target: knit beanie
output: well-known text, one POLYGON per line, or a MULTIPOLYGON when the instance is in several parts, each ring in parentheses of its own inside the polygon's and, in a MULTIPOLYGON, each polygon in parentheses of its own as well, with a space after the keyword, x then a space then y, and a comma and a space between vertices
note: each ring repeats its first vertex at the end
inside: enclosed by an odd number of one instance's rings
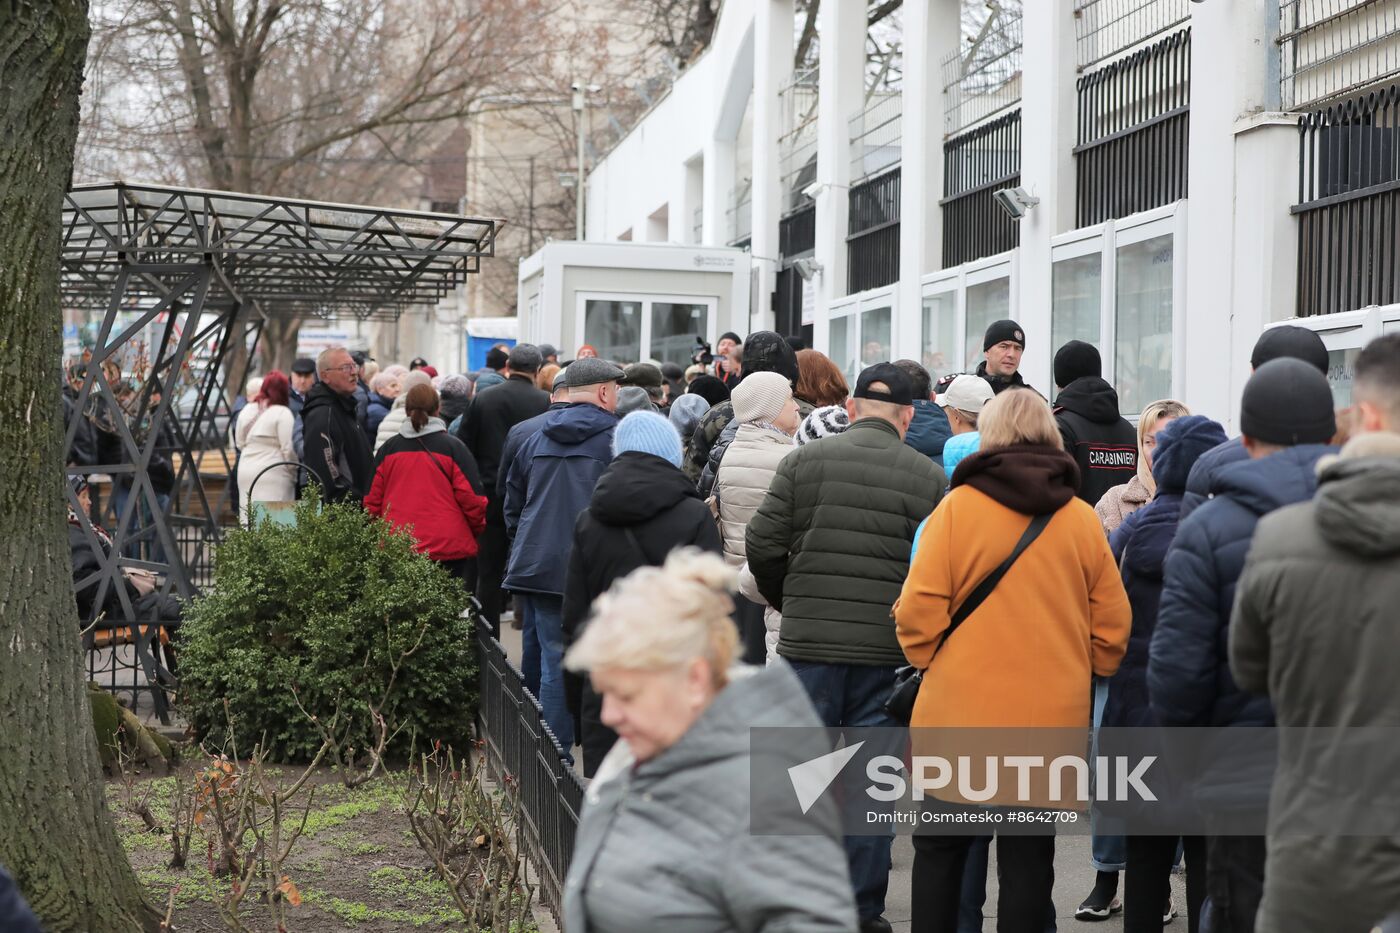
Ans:
POLYGON ((792 396, 792 386, 786 376, 776 372, 758 372, 746 376, 732 391, 731 396, 736 420, 742 424, 756 421, 771 422, 779 416, 792 396))
POLYGON ((1266 363, 1257 369, 1247 382, 1243 394, 1240 426, 1243 434, 1266 443, 1288 446, 1310 443, 1327 443, 1336 432, 1332 393, 1326 378, 1315 366, 1296 358, 1281 357, 1266 363))
POLYGON ((638 386, 627 386, 619 389, 615 412, 620 418, 634 412, 655 412, 655 407, 645 389, 638 386))
POLYGON ((795 387, 799 376, 796 353, 783 337, 772 331, 758 331, 749 335, 743 345, 741 382, 760 372, 778 372, 787 379, 790 386, 795 387))
POLYGON ((711 407, 730 399, 731 393, 729 388, 723 381, 712 375, 702 375, 695 378, 691 383, 688 389, 688 394, 695 394, 704 398, 711 407))
POLYGON ((613 451, 615 455, 633 451, 651 454, 667 461, 677 468, 681 467, 682 453, 680 437, 665 416, 649 411, 634 411, 621 419, 614 432, 613 451))
POLYGON ((1223 427, 1217 422, 1201 415, 1190 415, 1171 419, 1156 435, 1156 446, 1152 455, 1152 474, 1159 493, 1176 494, 1184 492, 1191 469, 1200 456, 1228 440, 1223 427))
POLYGON ((1025 344, 1024 332, 1018 323, 1012 320, 1006 319, 993 322, 987 329, 984 334, 983 352, 1000 342, 1007 341, 1015 342, 1024 348, 1025 344))
POLYGON ((692 433, 701 418, 711 406, 702 396, 694 394, 684 394, 675 399, 670 408, 669 415, 670 422, 682 436, 692 433))
POLYGON ((1080 377, 1102 377, 1102 367, 1100 353, 1092 344, 1078 340, 1070 340, 1056 352, 1053 365, 1053 376, 1056 386, 1063 389, 1080 377))
POLYGON ((1278 358, 1294 358, 1309 363, 1325 375, 1329 367, 1328 352, 1320 336, 1312 330, 1295 325, 1282 325, 1265 330, 1255 344, 1251 357, 1251 366, 1256 370, 1266 363, 1278 358))
POLYGON ((804 419, 796 434, 796 444, 800 446, 822 438, 837 435, 847 430, 850 426, 849 415, 843 406, 833 405, 816 409, 804 419))

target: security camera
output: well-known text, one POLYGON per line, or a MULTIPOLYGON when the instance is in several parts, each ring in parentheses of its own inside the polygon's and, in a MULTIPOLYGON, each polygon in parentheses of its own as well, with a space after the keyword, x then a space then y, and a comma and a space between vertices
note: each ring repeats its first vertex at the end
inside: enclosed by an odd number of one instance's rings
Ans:
POLYGON ((793 267, 802 279, 809 281, 815 278, 821 274, 824 267, 814 259, 809 257, 806 257, 793 262, 793 267))
POLYGON ((1032 208, 1040 203, 1040 199, 1027 193, 1023 187, 1017 187, 996 190, 992 195, 996 202, 1009 216, 1013 220, 1020 220, 1032 208))
POLYGON ((825 185, 815 181, 801 189, 801 193, 806 199, 815 200, 817 196, 825 185))

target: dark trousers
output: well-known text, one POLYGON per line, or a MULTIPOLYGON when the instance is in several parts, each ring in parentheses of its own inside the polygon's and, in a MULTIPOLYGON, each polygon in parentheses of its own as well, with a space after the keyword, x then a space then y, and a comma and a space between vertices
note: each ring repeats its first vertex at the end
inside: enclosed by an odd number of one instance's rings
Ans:
POLYGON ((454 560, 436 561, 440 566, 455 578, 459 580, 467 593, 472 593, 477 585, 478 571, 476 557, 467 557, 454 560))
POLYGON ((740 645, 743 663, 761 666, 766 663, 765 623, 764 619, 765 607, 761 604, 753 602, 740 595, 734 595, 735 608, 733 616, 739 631, 740 645))
MULTIPOLYGON (((998 933, 1044 933, 1054 880, 1054 835, 1039 835, 1000 835, 996 836, 998 881, 998 933)), ((916 933, 955 933, 958 929, 964 870, 976 837, 917 833, 913 838, 915 853, 913 869, 912 930, 916 933)))
POLYGON ((1264 878, 1266 839, 1259 836, 1212 836, 1207 839, 1207 894, 1210 900, 1208 909, 1209 921, 1206 927, 1212 933, 1253 933, 1256 917, 1262 898, 1264 878))
MULTIPOLYGON (((493 509, 489 507, 487 524, 478 539, 477 577, 474 594, 481 605, 481 616, 490 626, 494 637, 500 637, 500 621, 504 599, 501 589, 509 554, 509 543, 503 518, 493 514, 493 509)), ((499 513, 499 505, 493 505, 495 513, 499 513)))
MULTIPOLYGON (((1178 837, 1164 836, 1128 836, 1126 840, 1127 859, 1125 877, 1123 929, 1129 933, 1163 930, 1163 910, 1170 892, 1170 873, 1176 858, 1178 837)), ((1190 933, 1199 930, 1201 907, 1206 895, 1206 844, 1204 836, 1181 837, 1186 867, 1187 895, 1186 916, 1190 933)))
MULTIPOLYGON (((820 719, 827 727, 893 727, 897 725, 884 711, 884 704, 893 686, 895 667, 835 664, 792 661, 791 666, 806 690, 820 719)), ((892 842, 892 835, 845 836, 844 841, 859 916, 863 920, 881 916, 885 908, 892 842)), ((898 755, 904 750, 902 741, 887 752, 898 755)))

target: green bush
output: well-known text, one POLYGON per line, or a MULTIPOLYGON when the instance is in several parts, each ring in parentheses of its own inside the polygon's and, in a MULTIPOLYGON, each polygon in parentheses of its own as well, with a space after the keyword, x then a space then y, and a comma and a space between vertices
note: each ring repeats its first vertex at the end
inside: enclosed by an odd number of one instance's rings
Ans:
POLYGON ((340 708, 342 722, 352 725, 351 745, 359 750, 369 747, 372 726, 369 707, 384 695, 394 663, 422 636, 421 644, 403 663, 383 711, 391 728, 401 728, 389 753, 403 755, 416 735, 419 744, 440 740, 460 746, 468 736, 476 701, 473 621, 460 616, 468 601, 459 583, 434 562, 414 552, 411 537, 349 505, 321 506, 312 490, 297 507, 295 527, 264 520, 255 530, 231 530, 218 550, 214 590, 188 606, 181 632, 180 676, 182 705, 200 739, 220 747, 228 737, 227 698, 240 754, 260 741, 275 760, 297 761, 310 759, 322 743, 317 730, 297 706, 297 700, 325 723, 340 708))

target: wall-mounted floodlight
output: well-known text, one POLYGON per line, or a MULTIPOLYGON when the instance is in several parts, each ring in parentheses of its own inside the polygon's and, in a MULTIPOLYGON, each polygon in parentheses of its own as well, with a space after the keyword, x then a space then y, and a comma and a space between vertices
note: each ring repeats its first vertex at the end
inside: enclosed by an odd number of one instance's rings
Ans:
POLYGON ((993 193, 993 197, 997 204, 1014 220, 1020 220, 1032 208, 1040 203, 1040 199, 1030 194, 1022 187, 998 189, 993 193))

